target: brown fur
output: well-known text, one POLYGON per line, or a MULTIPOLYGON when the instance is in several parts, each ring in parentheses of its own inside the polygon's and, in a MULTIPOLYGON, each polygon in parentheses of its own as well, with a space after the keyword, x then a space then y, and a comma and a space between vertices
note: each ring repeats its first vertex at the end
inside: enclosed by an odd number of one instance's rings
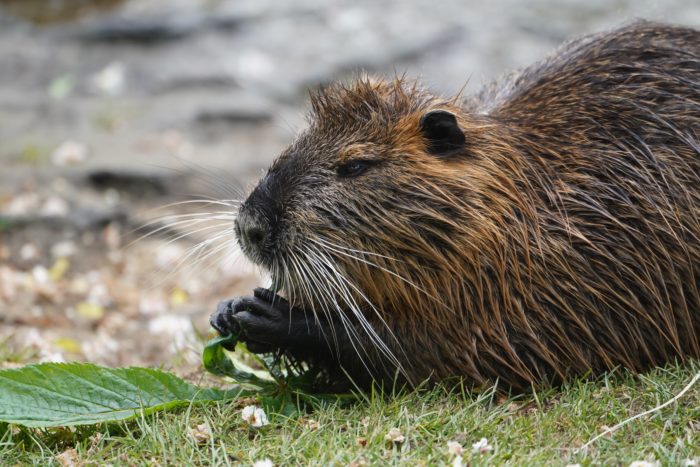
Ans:
POLYGON ((619 366, 638 371, 674 360, 700 357, 700 55, 700 31, 641 22, 618 30, 574 40, 541 62, 492 85, 473 98, 441 99, 402 79, 389 82, 361 79, 348 86, 334 85, 313 96, 310 128, 274 163, 271 172, 289 170, 285 203, 286 231, 287 260, 281 259, 286 291, 296 304, 318 314, 347 313, 344 326, 353 326, 360 358, 392 372, 349 307, 353 301, 397 359, 408 382, 463 377, 477 385, 497 381, 518 391, 534 384, 559 382, 572 375, 599 374, 619 366), (455 112, 467 142, 465 151, 445 158, 429 154, 418 124, 424 112, 438 108, 455 112), (359 157, 373 159, 378 163, 361 177, 337 180, 333 169, 343 161, 359 157), (329 278, 328 267, 309 268, 310 258, 322 256, 346 279, 329 278))

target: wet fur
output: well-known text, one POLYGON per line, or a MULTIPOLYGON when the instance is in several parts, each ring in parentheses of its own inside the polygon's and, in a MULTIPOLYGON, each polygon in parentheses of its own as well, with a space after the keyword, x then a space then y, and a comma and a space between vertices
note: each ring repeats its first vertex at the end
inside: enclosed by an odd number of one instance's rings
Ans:
POLYGON ((441 99, 404 79, 386 82, 363 78, 349 85, 334 84, 312 97, 311 125, 275 163, 241 210, 275 220, 274 256, 267 264, 297 309, 291 312, 306 322, 332 321, 333 335, 308 346, 333 356, 325 362, 364 385, 372 380, 389 384, 395 376, 412 385, 458 377, 476 385, 497 382, 513 390, 560 382, 570 376, 599 374, 621 366, 638 372, 677 359, 700 358, 700 52, 700 31, 643 22, 569 42, 543 61, 491 85, 474 97, 441 99), (433 108, 454 111, 467 140, 464 150, 444 156, 429 154, 419 127, 420 117, 433 108), (338 179, 334 169, 344 160, 369 157, 374 165, 359 178, 338 179), (362 322, 369 323, 394 359, 379 349, 362 322))

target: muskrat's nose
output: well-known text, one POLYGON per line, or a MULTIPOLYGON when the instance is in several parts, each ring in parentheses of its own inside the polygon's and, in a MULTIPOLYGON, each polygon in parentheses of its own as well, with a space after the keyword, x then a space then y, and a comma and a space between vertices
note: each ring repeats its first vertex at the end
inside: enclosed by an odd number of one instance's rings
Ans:
POLYGON ((253 246, 257 246, 263 243, 265 236, 264 231, 259 227, 255 226, 251 226, 245 230, 244 234, 248 242, 253 246))
POLYGON ((248 216, 240 216, 235 222, 235 230, 243 246, 245 246, 251 249, 255 249, 260 250, 265 242, 268 236, 263 226, 248 216))

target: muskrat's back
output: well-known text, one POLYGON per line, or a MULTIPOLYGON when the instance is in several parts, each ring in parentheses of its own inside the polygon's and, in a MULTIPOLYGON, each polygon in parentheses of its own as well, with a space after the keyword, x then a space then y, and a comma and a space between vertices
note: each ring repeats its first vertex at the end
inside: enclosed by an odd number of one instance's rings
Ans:
MULTIPOLYGON (((510 324, 512 328, 533 330, 514 351, 521 356, 530 355, 525 367, 542 375, 596 374, 619 365, 638 371, 678 358, 700 356, 700 146, 700 33, 693 29, 639 22, 623 29, 573 40, 547 59, 498 84, 489 86, 473 103, 473 109, 507 125, 519 150, 519 193, 533 206, 528 247, 531 266, 526 267, 523 315, 510 324), (534 338, 544 346, 533 350, 534 338)), ((534 381, 524 374, 523 382, 534 381)))

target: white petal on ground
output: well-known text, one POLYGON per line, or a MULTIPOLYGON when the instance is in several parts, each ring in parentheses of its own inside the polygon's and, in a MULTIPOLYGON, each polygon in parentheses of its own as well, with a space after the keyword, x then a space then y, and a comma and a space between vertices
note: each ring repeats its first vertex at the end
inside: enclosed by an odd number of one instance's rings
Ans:
POLYGON ((490 451, 493 449, 492 447, 488 442, 487 438, 482 438, 477 442, 472 444, 472 452, 478 454, 482 454, 490 451))
POLYGON ((243 420, 247 422, 250 426, 258 428, 269 424, 267 417, 263 409, 254 405, 250 405, 243 408, 241 414, 243 420))
POLYGON ((208 442, 212 438, 212 434, 210 429, 207 424, 200 424, 193 428, 189 428, 189 432, 190 436, 194 439, 197 444, 204 444, 208 442))
POLYGON ((447 445, 448 449, 448 451, 451 455, 460 456, 463 454, 463 448, 461 444, 455 441, 448 441, 447 445))
POLYGON ((386 440, 395 444, 399 444, 404 442, 405 441, 405 437, 398 428, 391 428, 387 434, 385 436, 385 440, 386 440))

